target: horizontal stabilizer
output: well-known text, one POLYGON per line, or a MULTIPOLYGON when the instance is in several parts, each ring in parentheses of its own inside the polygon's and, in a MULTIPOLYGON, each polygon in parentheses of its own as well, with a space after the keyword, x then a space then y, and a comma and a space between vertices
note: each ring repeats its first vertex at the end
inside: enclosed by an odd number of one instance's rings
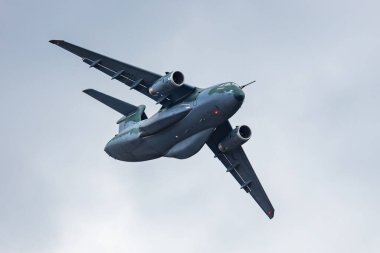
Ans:
POLYGON ((83 91, 83 92, 94 98, 104 104, 108 106, 118 112, 126 116, 127 116, 133 113, 137 110, 137 107, 128 103, 115 98, 97 91, 93 89, 87 89, 83 91))

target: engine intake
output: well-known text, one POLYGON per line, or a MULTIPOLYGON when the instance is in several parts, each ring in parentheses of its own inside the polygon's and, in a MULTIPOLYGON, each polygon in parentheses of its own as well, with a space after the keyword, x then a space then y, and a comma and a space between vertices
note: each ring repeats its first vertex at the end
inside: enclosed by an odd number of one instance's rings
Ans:
POLYGON ((173 71, 162 77, 153 84, 149 89, 149 93, 154 96, 158 95, 159 94, 165 95, 169 95, 172 90, 181 86, 184 82, 184 75, 179 71, 173 71))
POLYGON ((251 136, 251 129, 247 126, 245 125, 241 125, 243 126, 238 126, 229 133, 218 145, 219 150, 222 152, 226 152, 234 149, 240 146, 249 140, 251 136))

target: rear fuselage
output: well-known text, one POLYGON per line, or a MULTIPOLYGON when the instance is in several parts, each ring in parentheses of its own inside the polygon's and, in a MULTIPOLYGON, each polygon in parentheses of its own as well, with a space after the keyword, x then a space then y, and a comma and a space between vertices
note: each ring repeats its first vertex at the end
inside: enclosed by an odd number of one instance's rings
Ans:
POLYGON ((124 161, 142 161, 154 159, 164 156, 178 158, 182 159, 190 157, 199 151, 215 128, 228 119, 239 109, 243 102, 244 98, 244 92, 235 84, 230 82, 213 86, 206 89, 199 89, 182 101, 169 107, 163 108, 149 119, 140 121, 127 127, 109 141, 104 150, 111 156, 116 159, 124 161), (160 120, 161 115, 166 117, 164 121, 168 123, 153 133, 147 134, 146 129, 152 129, 154 119, 160 120))

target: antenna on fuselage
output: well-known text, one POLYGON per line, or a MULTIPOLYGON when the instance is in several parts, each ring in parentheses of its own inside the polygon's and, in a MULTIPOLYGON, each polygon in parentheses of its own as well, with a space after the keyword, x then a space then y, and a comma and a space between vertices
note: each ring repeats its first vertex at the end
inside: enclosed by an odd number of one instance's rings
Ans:
POLYGON ((241 86, 239 87, 242 89, 251 84, 256 82, 256 80, 255 80, 253 81, 252 81, 248 83, 241 86))

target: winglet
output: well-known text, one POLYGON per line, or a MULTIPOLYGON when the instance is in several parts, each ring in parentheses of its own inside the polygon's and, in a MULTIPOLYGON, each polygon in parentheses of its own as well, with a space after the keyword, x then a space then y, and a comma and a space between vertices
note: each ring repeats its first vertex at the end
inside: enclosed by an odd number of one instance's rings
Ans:
POLYGON ((272 219, 274 216, 274 209, 272 210, 270 210, 266 213, 269 218, 272 219))
POLYGON ((50 40, 49 42, 53 44, 59 45, 61 43, 65 41, 62 40, 50 40))

